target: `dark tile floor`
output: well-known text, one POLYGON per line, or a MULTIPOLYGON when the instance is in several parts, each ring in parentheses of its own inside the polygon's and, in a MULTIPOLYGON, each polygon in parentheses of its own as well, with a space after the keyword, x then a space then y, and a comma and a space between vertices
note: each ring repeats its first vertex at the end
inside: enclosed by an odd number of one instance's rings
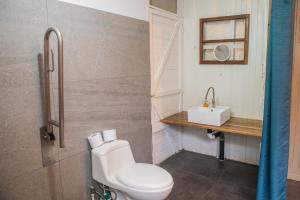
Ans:
POLYGON ((300 182, 294 181, 289 180, 288 185, 288 200, 299 200, 300 198, 300 182))
MULTIPOLYGON (((200 154, 184 151, 182 151, 162 163, 161 166, 171 173, 175 182, 173 190, 168 199, 169 200, 245 200, 255 200, 258 168, 259 167, 255 166, 227 160, 223 163, 220 163, 216 158, 200 154)), ((299 200, 300 188, 300 183, 291 181, 289 184, 288 200, 299 200)))

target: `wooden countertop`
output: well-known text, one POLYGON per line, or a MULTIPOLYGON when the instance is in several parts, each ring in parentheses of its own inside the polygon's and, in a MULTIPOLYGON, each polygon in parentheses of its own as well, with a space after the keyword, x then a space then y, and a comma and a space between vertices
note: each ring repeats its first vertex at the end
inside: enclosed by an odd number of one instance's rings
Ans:
POLYGON ((261 138, 262 134, 262 121, 260 120, 247 119, 243 118, 232 117, 231 119, 221 126, 216 126, 201 124, 188 122, 187 117, 187 113, 188 112, 185 111, 181 112, 165 118, 161 120, 161 122, 172 125, 178 125, 182 126, 198 128, 205 129, 212 129, 212 130, 241 135, 250 136, 261 138))

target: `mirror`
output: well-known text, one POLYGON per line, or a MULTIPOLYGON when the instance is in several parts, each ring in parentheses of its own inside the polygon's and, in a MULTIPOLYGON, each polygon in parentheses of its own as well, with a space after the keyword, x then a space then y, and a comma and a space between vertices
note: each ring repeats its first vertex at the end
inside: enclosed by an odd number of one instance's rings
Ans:
POLYGON ((245 14, 241 15, 237 15, 206 18, 200 18, 200 35, 199 42, 200 40, 199 63, 202 64, 229 64, 227 65, 237 64, 239 65, 248 64, 249 38, 250 18, 250 14, 245 14))
POLYGON ((219 61, 225 61, 229 59, 230 57, 230 50, 228 46, 224 44, 221 44, 217 45, 214 49, 213 53, 216 60, 219 61))

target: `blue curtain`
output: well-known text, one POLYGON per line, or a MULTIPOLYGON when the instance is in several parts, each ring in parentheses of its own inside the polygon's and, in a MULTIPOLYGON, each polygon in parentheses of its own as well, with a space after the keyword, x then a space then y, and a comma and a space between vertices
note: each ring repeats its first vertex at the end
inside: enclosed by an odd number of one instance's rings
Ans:
POLYGON ((289 145, 290 106, 291 86, 292 58, 293 37, 294 5, 294 0, 272 0, 270 34, 269 41, 266 90, 265 102, 264 119, 260 165, 259 171, 257 195, 257 200, 286 200, 287 180, 289 145))

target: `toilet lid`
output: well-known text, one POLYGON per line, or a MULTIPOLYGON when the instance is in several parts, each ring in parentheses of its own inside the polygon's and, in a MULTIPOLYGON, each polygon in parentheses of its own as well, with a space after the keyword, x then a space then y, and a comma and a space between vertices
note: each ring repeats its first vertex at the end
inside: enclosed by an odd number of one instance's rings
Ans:
POLYGON ((135 164, 128 167, 122 169, 117 172, 116 177, 118 181, 127 186, 137 189, 150 190, 164 188, 172 185, 173 183, 173 179, 172 177, 167 171, 160 167, 154 165, 141 163, 135 163, 135 164))

